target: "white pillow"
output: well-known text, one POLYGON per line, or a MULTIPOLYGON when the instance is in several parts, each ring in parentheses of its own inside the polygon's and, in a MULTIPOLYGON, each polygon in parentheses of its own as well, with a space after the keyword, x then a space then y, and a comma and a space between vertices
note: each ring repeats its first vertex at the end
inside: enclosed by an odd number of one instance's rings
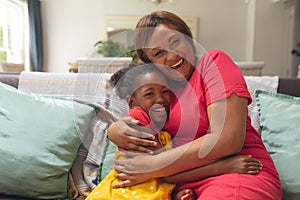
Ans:
POLYGON ((279 81, 279 77, 277 76, 244 76, 247 86, 252 98, 252 102, 248 107, 248 112, 251 119, 252 126, 260 133, 260 127, 258 115, 258 108, 255 101, 255 91, 258 90, 266 91, 270 92, 277 93, 277 90, 279 81))

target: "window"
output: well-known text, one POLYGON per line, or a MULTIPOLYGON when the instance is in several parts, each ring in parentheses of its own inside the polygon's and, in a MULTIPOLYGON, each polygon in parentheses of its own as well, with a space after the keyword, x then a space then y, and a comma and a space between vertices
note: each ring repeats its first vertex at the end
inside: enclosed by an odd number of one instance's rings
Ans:
POLYGON ((0 62, 17 63, 21 63, 27 65, 29 62, 29 53, 28 24, 27 3, 22 0, 0 0, 0 62))

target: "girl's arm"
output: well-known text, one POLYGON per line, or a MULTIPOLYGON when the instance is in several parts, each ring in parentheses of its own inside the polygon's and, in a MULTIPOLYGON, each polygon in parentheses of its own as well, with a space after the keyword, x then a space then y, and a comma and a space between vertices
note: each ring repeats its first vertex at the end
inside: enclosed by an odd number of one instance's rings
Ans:
POLYGON ((253 175, 258 174, 261 169, 262 169, 262 165, 259 160, 253 158, 249 155, 236 155, 223 159, 219 160, 204 166, 193 169, 173 175, 164 178, 165 182, 176 183, 181 183, 195 181, 207 178, 208 177, 229 173, 251 174, 253 175))

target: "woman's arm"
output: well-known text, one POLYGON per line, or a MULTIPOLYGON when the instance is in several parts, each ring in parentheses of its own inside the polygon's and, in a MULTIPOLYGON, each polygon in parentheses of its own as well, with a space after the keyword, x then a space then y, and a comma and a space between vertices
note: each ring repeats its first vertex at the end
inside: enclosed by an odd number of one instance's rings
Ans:
POLYGON ((243 146, 246 130, 247 102, 248 102, 247 98, 239 97, 235 94, 232 94, 229 98, 212 104, 208 106, 208 115, 210 123, 210 132, 207 134, 191 142, 168 151, 152 156, 147 155, 143 156, 137 156, 133 158, 124 160, 117 160, 115 163, 115 168, 119 173, 115 176, 124 181, 114 187, 122 187, 134 185, 144 181, 152 177, 164 177, 172 175, 211 163, 219 159, 239 153, 243 146), (146 168, 148 172, 144 172, 146 168))
POLYGON ((262 169, 262 165, 259 160, 253 158, 249 155, 237 155, 216 161, 207 165, 186 171, 173 175, 164 178, 165 181, 171 183, 181 183, 195 181, 200 180, 205 178, 222 174, 232 173, 249 174, 255 175, 256 174, 262 169))

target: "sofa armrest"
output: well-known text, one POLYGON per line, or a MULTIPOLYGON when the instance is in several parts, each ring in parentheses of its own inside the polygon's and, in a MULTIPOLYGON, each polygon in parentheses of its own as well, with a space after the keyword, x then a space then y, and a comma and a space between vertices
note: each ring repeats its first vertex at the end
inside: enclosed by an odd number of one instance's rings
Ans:
POLYGON ((7 84, 16 88, 18 88, 19 78, 20 74, 18 73, 0 73, 0 82, 7 84))

